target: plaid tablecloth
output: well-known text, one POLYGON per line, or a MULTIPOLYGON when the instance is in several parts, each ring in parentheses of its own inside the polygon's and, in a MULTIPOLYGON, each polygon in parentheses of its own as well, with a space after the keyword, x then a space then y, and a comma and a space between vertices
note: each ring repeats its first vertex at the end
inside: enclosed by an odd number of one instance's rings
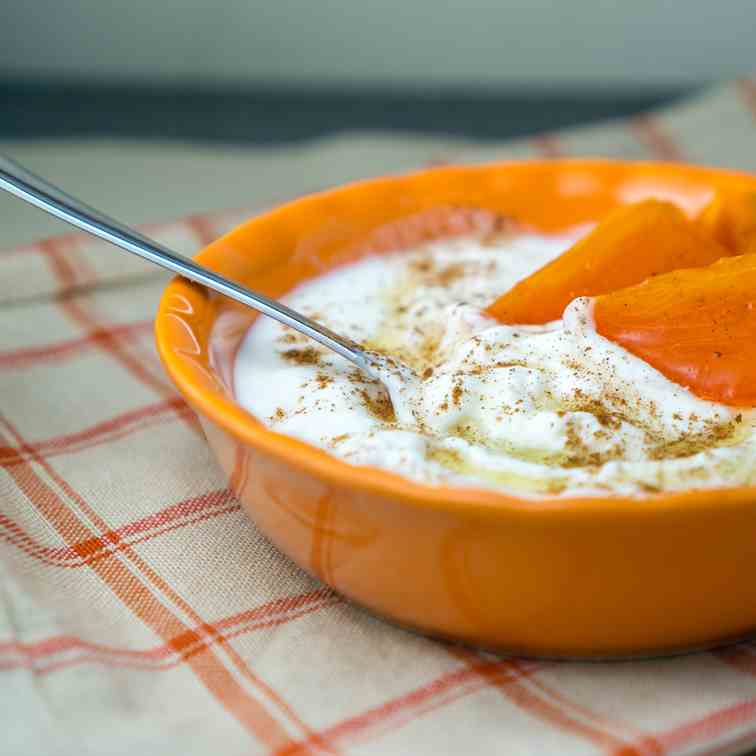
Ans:
MULTIPOLYGON (((152 346, 151 321, 165 276, 93 240, 70 235, 0 252, 0 753, 16 756, 103 754, 435 754, 739 754, 756 745, 756 646, 748 644, 682 658, 642 662, 589 664, 525 661, 462 650, 406 633, 350 605, 302 573, 270 545, 244 516, 213 463, 194 417, 165 379, 152 346)), ((756 171, 756 81, 743 80, 667 111, 619 123, 542 136, 503 147, 410 139, 377 140, 384 172, 435 161, 467 161, 527 155, 607 155, 687 160, 756 171)), ((365 171, 366 142, 347 141, 298 149, 276 176, 249 175, 260 203, 241 211, 200 215, 146 230, 180 252, 190 253, 262 206, 266 186, 272 183, 292 196, 327 182, 331 174, 294 170, 294 161, 338 150, 355 177, 365 171)), ((17 205, 2 203, 2 214, 11 214, 17 205)))

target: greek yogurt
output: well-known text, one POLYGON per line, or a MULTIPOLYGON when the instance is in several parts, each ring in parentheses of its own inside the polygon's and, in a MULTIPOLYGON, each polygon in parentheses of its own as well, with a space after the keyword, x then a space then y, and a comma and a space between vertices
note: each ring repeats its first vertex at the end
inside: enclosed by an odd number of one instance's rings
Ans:
POLYGON ((325 348, 268 318, 259 318, 245 337, 234 368, 237 400, 270 429, 306 441, 353 465, 380 467, 424 484, 487 487, 522 496, 637 495, 676 490, 747 485, 756 481, 756 412, 702 400, 595 331, 589 299, 576 299, 567 307, 561 320, 541 326, 506 326, 486 316, 483 308, 515 283, 549 261, 573 243, 577 235, 502 234, 496 238, 472 236, 436 241, 409 250, 364 259, 303 284, 284 299, 289 305, 371 349, 396 356, 414 369, 418 380, 387 388, 325 348))

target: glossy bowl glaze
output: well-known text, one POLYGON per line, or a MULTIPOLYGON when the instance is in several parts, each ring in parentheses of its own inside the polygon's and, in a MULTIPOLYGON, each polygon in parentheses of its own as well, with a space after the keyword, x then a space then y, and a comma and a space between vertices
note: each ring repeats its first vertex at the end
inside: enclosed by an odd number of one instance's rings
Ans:
MULTIPOLYGON (((488 490, 423 486, 380 469, 353 467, 307 444, 270 431, 234 401, 232 370, 236 351, 255 314, 183 280, 174 280, 164 292, 156 322, 157 344, 168 373, 199 416, 216 457, 250 517, 283 553, 346 597, 398 623, 428 634, 524 655, 592 657, 659 654, 718 644, 756 632, 756 488, 651 495, 645 498, 603 497, 523 499, 488 490)), ((652 196, 671 198, 693 213, 719 188, 756 190, 756 177, 683 165, 594 161, 543 161, 440 168, 406 176, 376 179, 300 199, 252 219, 205 249, 198 257, 204 265, 276 298, 302 281, 368 253, 379 254, 424 239, 495 226, 500 214, 547 232, 597 220, 614 206, 652 196)))

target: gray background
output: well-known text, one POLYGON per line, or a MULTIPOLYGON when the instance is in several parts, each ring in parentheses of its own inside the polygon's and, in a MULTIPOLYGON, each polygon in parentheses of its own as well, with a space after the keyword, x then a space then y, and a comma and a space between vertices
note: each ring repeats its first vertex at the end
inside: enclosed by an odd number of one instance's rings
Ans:
POLYGON ((27 0, 20 2, 4 0, 0 20, 0 73, 9 76, 139 82, 151 85, 174 85, 244 87, 264 85, 415 88, 437 85, 491 90, 533 88, 550 91, 564 87, 610 88, 614 93, 693 85, 735 76, 756 67, 756 2, 750 0, 465 0, 449 3, 437 0, 159 0, 27 0))

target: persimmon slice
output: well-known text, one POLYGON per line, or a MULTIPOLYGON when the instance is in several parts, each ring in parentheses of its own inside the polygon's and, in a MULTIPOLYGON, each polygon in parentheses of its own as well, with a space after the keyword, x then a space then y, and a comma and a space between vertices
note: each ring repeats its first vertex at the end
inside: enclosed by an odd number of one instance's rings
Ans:
POLYGON ((743 192, 726 194, 721 191, 701 212, 696 220, 700 228, 708 235, 716 240, 735 254, 745 254, 752 242, 756 242, 756 193, 743 192))
POLYGON ((539 324, 560 318, 567 304, 578 296, 595 296, 638 283, 651 276, 675 269, 707 265, 731 253, 712 238, 704 234, 673 204, 654 199, 618 208, 611 213, 590 233, 557 258, 516 285, 488 307, 488 312, 502 322, 514 324, 539 324))
POLYGON ((730 405, 756 406, 756 255, 747 254, 723 259, 707 267, 674 271, 648 280, 643 283, 598 297, 594 304, 594 319, 599 333, 646 361, 674 382, 687 387, 698 397, 730 405))

